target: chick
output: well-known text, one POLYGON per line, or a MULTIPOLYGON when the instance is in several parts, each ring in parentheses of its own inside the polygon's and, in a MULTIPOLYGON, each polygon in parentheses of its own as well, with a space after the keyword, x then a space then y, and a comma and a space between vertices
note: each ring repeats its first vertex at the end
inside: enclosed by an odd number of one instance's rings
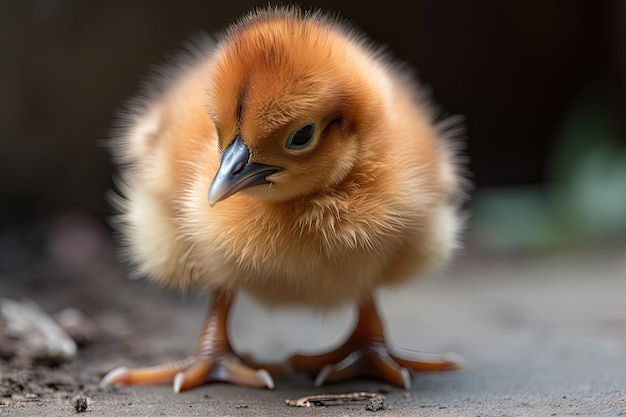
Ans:
POLYGON ((213 301, 195 353, 187 359, 149 368, 112 370, 103 380, 103 384, 149 384, 173 382, 176 393, 215 379, 248 386, 274 388, 269 372, 247 365, 232 350, 226 333, 229 308, 236 292, 245 291, 268 305, 296 304, 328 309, 345 303, 359 304, 359 320, 351 337, 335 351, 317 356, 292 356, 286 364, 297 371, 318 372, 316 384, 364 375, 373 376, 400 387, 410 388, 410 371, 457 369, 458 363, 453 357, 388 349, 372 292, 379 286, 402 283, 449 258, 461 223, 457 211, 460 182, 450 145, 441 127, 437 127, 411 76, 352 29, 318 12, 305 12, 295 8, 264 8, 251 13, 229 28, 219 42, 200 46, 162 80, 152 85, 127 118, 127 125, 112 146, 121 171, 120 226, 130 259, 137 265, 137 272, 168 286, 212 293, 213 301))

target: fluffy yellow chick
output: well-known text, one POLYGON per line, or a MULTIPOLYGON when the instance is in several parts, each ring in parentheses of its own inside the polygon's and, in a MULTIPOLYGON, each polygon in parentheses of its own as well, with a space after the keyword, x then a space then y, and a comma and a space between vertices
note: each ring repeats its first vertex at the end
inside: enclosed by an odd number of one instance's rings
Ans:
POLYGON ((359 304, 359 320, 352 336, 336 350, 319 356, 293 356, 286 363, 295 370, 318 372, 316 384, 362 375, 375 376, 400 387, 410 387, 409 371, 456 369, 457 361, 446 356, 388 349, 372 293, 379 286, 404 282, 450 257, 460 223, 457 213, 459 181, 450 147, 419 95, 418 87, 408 74, 353 30, 318 12, 304 12, 294 8, 269 8, 252 12, 230 28, 216 45, 203 45, 179 64, 166 79, 153 84, 129 116, 127 126, 113 146, 122 174, 119 221, 130 258, 140 272, 167 286, 212 292, 213 300, 195 355, 178 362, 148 368, 112 370, 102 384, 147 384, 173 382, 176 392, 214 380, 273 389, 273 381, 268 371, 252 369, 231 350, 227 334, 227 318, 232 299, 241 290, 270 305, 304 304, 323 309, 351 302, 359 304))

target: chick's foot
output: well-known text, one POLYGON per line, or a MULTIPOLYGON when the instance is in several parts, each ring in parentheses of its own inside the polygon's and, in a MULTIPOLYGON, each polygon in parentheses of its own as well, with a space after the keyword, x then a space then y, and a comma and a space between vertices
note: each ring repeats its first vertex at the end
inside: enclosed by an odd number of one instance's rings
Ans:
POLYGON ((445 371, 461 369, 463 361, 460 356, 452 353, 434 354, 395 349, 391 349, 385 344, 383 327, 373 299, 370 298, 360 305, 358 322, 352 334, 344 344, 332 351, 324 354, 311 356, 297 355, 288 359, 288 365, 295 370, 312 373, 318 372, 315 383, 318 387, 326 382, 336 382, 360 376, 368 376, 380 379, 388 383, 409 390, 411 383, 411 371, 445 371))
POLYGON ((114 384, 129 385, 151 385, 167 383, 173 383, 174 392, 178 392, 190 389, 211 381, 222 381, 244 386, 274 389, 273 379, 265 369, 257 370, 243 364, 240 359, 233 351, 230 345, 227 334, 227 320, 232 298, 231 294, 217 293, 213 305, 209 311, 195 354, 185 359, 161 365, 143 368, 132 368, 120 367, 113 370, 104 377, 100 385, 105 386, 114 384))

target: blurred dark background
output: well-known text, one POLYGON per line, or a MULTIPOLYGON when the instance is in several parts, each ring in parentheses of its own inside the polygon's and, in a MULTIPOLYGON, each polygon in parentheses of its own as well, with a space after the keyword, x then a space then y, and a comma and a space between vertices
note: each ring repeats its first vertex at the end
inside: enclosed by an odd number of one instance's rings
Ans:
MULTIPOLYGON (((621 0, 557 1, 533 0, 518 1, 394 0, 384 1, 302 1, 302 4, 337 11, 416 69, 418 76, 431 91, 443 114, 460 114, 466 117, 468 169, 475 187, 469 207, 474 218, 468 236, 469 244, 501 252, 557 250, 575 245, 623 244, 626 232, 626 2, 621 0)), ((174 54, 185 40, 199 32, 216 33, 250 9, 267 2, 236 0, 225 2, 195 1, 145 1, 13 0, 0 3, 0 282, 43 256, 62 262, 82 262, 99 249, 100 237, 108 234, 104 220, 110 211, 103 196, 111 184, 111 168, 101 144, 124 101, 133 95, 150 66, 174 54)), ((45 265, 35 275, 45 278, 45 265)))

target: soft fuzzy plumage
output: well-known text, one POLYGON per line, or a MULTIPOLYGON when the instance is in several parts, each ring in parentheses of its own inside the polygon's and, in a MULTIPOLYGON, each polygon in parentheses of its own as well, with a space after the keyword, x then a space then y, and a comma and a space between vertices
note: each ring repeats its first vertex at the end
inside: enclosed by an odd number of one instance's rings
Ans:
POLYGON ((323 308, 364 297, 379 285, 402 282, 445 260, 451 253, 460 224, 456 210, 459 182, 452 151, 419 95, 417 84, 397 65, 353 31, 317 13, 305 14, 295 9, 268 9, 254 12, 235 25, 215 45, 207 41, 163 79, 148 85, 158 91, 136 102, 113 148, 121 167, 120 223, 129 258, 137 265, 137 271, 165 284, 185 289, 246 291, 267 303, 304 303, 323 308), (218 168, 221 154, 238 133, 243 137, 251 151, 251 161, 283 167, 283 171, 267 178, 273 183, 245 189, 210 208, 206 194, 218 168), (309 120, 321 126, 311 150, 293 151, 284 149, 286 135, 309 120))
POLYGON ((316 385, 360 375, 374 376, 396 386, 410 388, 410 372, 459 369, 461 361, 448 354, 434 355, 394 350, 386 344, 383 325, 372 292, 380 285, 401 283, 450 257, 460 225, 457 209, 460 184, 453 153, 441 126, 436 126, 411 77, 352 30, 318 13, 304 13, 292 8, 266 9, 254 12, 232 27, 218 43, 205 42, 164 72, 162 79, 148 84, 144 98, 135 100, 112 147, 121 170, 118 218, 128 256, 139 272, 161 283, 188 290, 199 289, 215 294, 194 354, 186 359, 146 368, 115 368, 103 378, 101 385, 172 383, 176 393, 215 379, 252 387, 275 387, 268 370, 317 372, 316 385), (279 368, 256 369, 258 364, 244 364, 228 341, 227 322, 234 294, 245 290, 270 306, 289 303, 328 308, 353 300, 360 309, 355 329, 345 343, 327 354, 309 356, 293 355, 279 368))

